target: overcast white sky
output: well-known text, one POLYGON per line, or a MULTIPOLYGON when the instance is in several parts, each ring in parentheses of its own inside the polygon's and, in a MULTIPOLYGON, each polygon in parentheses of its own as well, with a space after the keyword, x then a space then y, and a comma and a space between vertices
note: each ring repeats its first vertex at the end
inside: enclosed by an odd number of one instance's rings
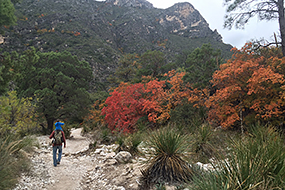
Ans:
POLYGON ((269 22, 265 21, 259 21, 255 18, 246 25, 244 30, 239 29, 239 30, 234 29, 230 30, 223 28, 223 24, 225 12, 226 7, 223 4, 224 0, 146 0, 153 4, 153 6, 157 8, 161 8, 165 9, 179 2, 188 2, 192 4, 200 13, 205 19, 209 24, 212 30, 216 29, 222 35, 224 43, 230 44, 238 48, 240 48, 248 41, 252 39, 259 39, 263 38, 269 41, 273 41, 273 34, 275 31, 277 35, 279 34, 278 29, 279 31, 278 20, 274 20, 269 22))

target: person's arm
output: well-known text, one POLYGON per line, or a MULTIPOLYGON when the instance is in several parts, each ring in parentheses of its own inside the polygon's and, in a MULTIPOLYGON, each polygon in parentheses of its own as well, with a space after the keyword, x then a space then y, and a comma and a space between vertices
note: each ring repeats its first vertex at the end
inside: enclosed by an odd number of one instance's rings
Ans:
POLYGON ((66 140, 64 132, 62 130, 64 144, 64 148, 66 148, 66 140))
POLYGON ((54 130, 49 137, 50 139, 53 138, 54 134, 54 130))

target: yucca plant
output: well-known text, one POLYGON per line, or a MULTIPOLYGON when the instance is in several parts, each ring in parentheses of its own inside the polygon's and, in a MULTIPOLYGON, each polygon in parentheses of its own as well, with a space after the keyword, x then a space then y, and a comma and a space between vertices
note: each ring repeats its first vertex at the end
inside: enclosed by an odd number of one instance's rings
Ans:
POLYGON ((183 135, 168 127, 169 128, 161 129, 151 134, 149 139, 147 143, 153 149, 152 156, 150 160, 149 165, 146 169, 142 171, 142 176, 141 180, 143 184, 140 189, 146 189, 153 184, 165 182, 184 182, 190 180, 193 173, 192 169, 190 165, 186 160, 186 153, 189 147, 187 135, 183 135))
POLYGON ((159 183, 155 185, 155 190, 166 190, 165 184, 163 183, 159 183))
POLYGON ((214 190, 226 189, 231 190, 245 190, 254 189, 258 190, 275 189, 285 189, 285 157, 284 144, 283 140, 278 132, 275 128, 271 127, 254 126, 249 132, 249 135, 236 140, 232 139, 230 142, 228 155, 225 157, 220 156, 218 161, 215 166, 215 170, 205 174, 205 173, 193 179, 193 189, 214 190))
POLYGON ((208 163, 209 159, 214 155, 212 155, 214 151, 214 147, 211 143, 213 136, 213 130, 212 130, 210 125, 208 124, 204 124, 197 128, 197 129, 195 133, 194 132, 193 143, 194 141, 192 148, 193 148, 193 152, 195 152, 196 158, 197 161, 205 163, 208 163))

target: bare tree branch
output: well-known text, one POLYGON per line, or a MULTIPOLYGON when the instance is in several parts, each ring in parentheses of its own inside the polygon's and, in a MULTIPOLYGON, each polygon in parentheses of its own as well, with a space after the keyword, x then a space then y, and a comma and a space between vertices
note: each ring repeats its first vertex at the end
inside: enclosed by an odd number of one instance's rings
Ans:
MULTIPOLYGON (((285 57, 285 16, 284 11, 285 9, 284 4, 284 0, 224 0, 225 4, 227 7, 227 14, 225 15, 224 28, 232 29, 233 25, 237 28, 244 28, 244 27, 252 17, 257 16, 259 20, 271 20, 278 19, 279 31, 281 35, 281 39, 282 53, 285 57)), ((270 43, 267 45, 278 44, 276 43, 270 43)))

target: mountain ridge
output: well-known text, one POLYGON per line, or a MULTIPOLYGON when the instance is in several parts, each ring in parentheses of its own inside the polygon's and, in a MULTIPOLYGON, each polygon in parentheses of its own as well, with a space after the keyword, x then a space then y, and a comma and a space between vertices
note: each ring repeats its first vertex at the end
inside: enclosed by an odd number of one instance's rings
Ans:
POLYGON ((16 51, 20 52, 33 46, 42 51, 62 51, 66 50, 77 56, 82 60, 88 61, 91 65, 95 78, 96 84, 104 83, 109 75, 113 74, 117 66, 117 61, 122 54, 129 53, 136 53, 141 54, 149 50, 157 50, 164 53, 168 62, 172 62, 176 56, 186 50, 191 51, 205 43, 211 43, 214 48, 221 49, 224 57, 229 57, 231 45, 222 43, 222 36, 215 30, 210 30, 209 25, 199 12, 189 3, 178 3, 166 9, 162 9, 154 8, 152 4, 145 0, 107 0, 103 2, 87 0, 23 0, 21 4, 16 4, 15 7, 18 20, 17 25, 5 28, 5 38, 4 43, 0 44, 1 51, 16 51))

